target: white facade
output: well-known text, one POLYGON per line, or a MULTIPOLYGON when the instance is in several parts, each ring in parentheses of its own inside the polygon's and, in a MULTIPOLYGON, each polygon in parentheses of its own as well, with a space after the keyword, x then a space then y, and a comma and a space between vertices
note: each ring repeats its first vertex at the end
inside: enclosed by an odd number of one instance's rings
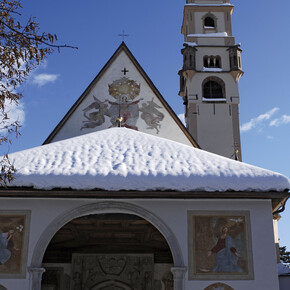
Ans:
MULTIPOLYGON (((7 189, 0 190, 0 218, 5 225, 0 224, 2 232, 19 229, 20 225, 12 223, 13 218, 25 213, 27 221, 18 234, 17 245, 20 249, 23 273, 19 276, 3 272, 8 267, 9 259, 4 260, 2 255, 8 252, 17 256, 17 251, 6 245, 0 249, 0 257, 4 265, 0 265, 1 285, 8 289, 19 290, 41 290, 41 276, 47 267, 64 268, 69 286, 61 290, 90 289, 94 290, 99 288, 75 288, 76 278, 72 269, 74 264, 72 260, 50 264, 42 262, 47 248, 55 234, 75 219, 92 215, 115 213, 136 215, 153 225, 165 239, 171 253, 173 263, 154 263, 154 278, 159 284, 161 290, 167 289, 160 280, 165 269, 171 269, 173 277, 171 290, 205 289, 217 281, 221 282, 236 290, 250 289, 261 289, 278 290, 278 281, 272 215, 272 209, 277 207, 288 196, 285 190, 290 187, 288 178, 280 174, 215 155, 187 145, 124 128, 115 128, 96 132, 11 154, 11 160, 18 170, 14 180, 7 189), (240 260, 234 261, 235 270, 214 270, 219 263, 206 254, 214 249, 217 240, 223 240, 226 244, 235 239, 236 246, 228 244, 240 260), (225 227, 233 236, 227 241, 219 235, 225 227), (198 218, 205 221, 200 229, 198 222, 191 223, 198 218), (19 238, 26 233, 27 247, 19 238), (198 248, 202 236, 207 246, 198 248), (200 266, 205 263, 206 269, 200 266)), ((109 275, 106 279, 116 284, 116 276, 109 275)), ((146 286, 148 290, 153 290, 153 281, 146 286)), ((77 238, 77 230, 73 230, 77 238)), ((87 239, 88 247, 91 239, 87 239)), ((95 254, 88 251, 87 255, 95 254)), ((71 254, 81 254, 76 251, 71 254)))
MULTIPOLYGON (((214 290, 218 289, 229 290, 279 290, 272 212, 278 209, 288 197, 289 179, 283 175, 230 159, 241 158, 240 151, 238 108, 239 101, 238 80, 241 75, 240 51, 231 34, 231 14, 233 9, 228 0, 187 0, 182 31, 185 35, 184 66, 180 72, 181 80, 181 95, 184 99, 186 110, 187 131, 137 62, 123 42, 120 47, 55 129, 42 146, 11 154, 10 159, 17 169, 14 180, 7 187, 0 190, 0 289, 19 290, 107 290, 113 289, 124 290, 214 290), (130 266, 132 270, 122 277, 126 258, 118 264, 108 264, 110 269, 102 269, 99 273, 93 266, 87 271, 75 271, 75 265, 82 269, 80 260, 74 263, 73 256, 69 260, 50 263, 45 260, 45 254, 57 234, 79 218, 86 217, 124 214, 139 217, 138 222, 158 232, 160 240, 154 240, 161 248, 165 245, 169 250, 172 263, 167 262, 149 263, 153 270, 141 274, 140 264, 130 266), (66 287, 53 284, 40 285, 43 274, 48 268, 63 269, 62 276, 66 276, 66 287), (203 83, 209 77, 224 84, 222 99, 205 97, 203 83), (136 288, 133 283, 124 284, 120 279, 133 280, 134 276, 139 284, 136 288), (214 23, 204 26, 205 16, 213 17, 214 23), (22 224, 15 224, 12 219, 20 220, 19 216, 27 221, 22 224), (104 280, 99 284, 94 281, 98 275, 104 280), (15 260, 21 266, 19 272, 13 264, 15 260), (15 237, 14 245, 9 244, 9 233, 11 241, 15 237), (235 56, 237 65, 232 64, 235 56), (169 277, 163 277, 170 270, 169 277), (198 149, 198 143, 204 150, 198 149)), ((98 241, 98 236, 81 238, 82 252, 74 251, 75 241, 80 234, 76 228, 71 228, 73 238, 65 241, 64 253, 69 248, 73 255, 90 255, 94 263, 99 262, 94 255, 124 255, 130 246, 129 242, 125 243, 122 252, 110 251, 119 242, 108 234, 108 246, 105 253, 91 246, 91 240, 98 241)), ((137 240, 143 248, 132 252, 135 256, 148 255, 153 256, 153 242, 140 234, 137 240)), ((102 234, 97 221, 90 233, 102 234)), ((130 234, 138 232, 137 228, 125 233, 127 239, 135 241, 130 234)), ((121 225, 119 235, 125 234, 121 225)))
POLYGON ((236 280, 221 281, 236 290, 242 290, 246 289, 253 290, 259 289, 272 290, 279 289, 273 234, 271 204, 268 200, 221 200, 217 199, 205 200, 200 199, 190 200, 150 200, 134 199, 92 200, 79 198, 75 199, 32 199, 26 198, 17 200, 9 198, 1 198, 1 207, 10 210, 31 210, 31 220, 26 279, 1 279, 1 284, 8 289, 19 290, 41 289, 36 287, 32 288, 33 281, 30 280, 29 268, 41 268, 42 256, 50 240, 57 230, 71 219, 90 214, 107 213, 126 213, 135 214, 149 220, 157 227, 169 242, 175 261, 174 267, 184 271, 184 278, 179 281, 179 287, 176 282, 174 289, 204 289, 216 281, 188 280, 187 268, 188 264, 188 236, 187 213, 193 210, 205 210, 224 211, 228 209, 242 211, 250 211, 252 249, 254 280, 236 280))

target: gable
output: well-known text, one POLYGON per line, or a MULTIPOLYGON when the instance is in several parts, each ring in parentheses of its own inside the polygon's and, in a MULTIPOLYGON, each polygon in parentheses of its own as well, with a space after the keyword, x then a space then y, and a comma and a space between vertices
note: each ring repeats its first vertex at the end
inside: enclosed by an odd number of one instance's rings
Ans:
POLYGON ((86 90, 50 135, 44 143, 45 144, 70 138, 90 133, 97 131, 119 126, 135 130, 176 141, 190 146, 199 147, 187 131, 178 118, 150 80, 124 43, 122 43, 113 56, 86 90))

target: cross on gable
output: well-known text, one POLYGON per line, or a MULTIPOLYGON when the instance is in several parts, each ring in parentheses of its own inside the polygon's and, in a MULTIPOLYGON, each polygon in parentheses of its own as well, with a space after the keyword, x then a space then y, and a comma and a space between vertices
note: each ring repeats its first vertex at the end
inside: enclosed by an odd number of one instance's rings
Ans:
POLYGON ((124 67, 124 68, 121 72, 125 73, 124 74, 125 76, 128 71, 129 73, 129 70, 128 70, 124 67))
POLYGON ((127 38, 129 35, 130 34, 125 34, 124 29, 122 30, 122 34, 118 34, 118 36, 122 37, 123 43, 126 36, 127 38))

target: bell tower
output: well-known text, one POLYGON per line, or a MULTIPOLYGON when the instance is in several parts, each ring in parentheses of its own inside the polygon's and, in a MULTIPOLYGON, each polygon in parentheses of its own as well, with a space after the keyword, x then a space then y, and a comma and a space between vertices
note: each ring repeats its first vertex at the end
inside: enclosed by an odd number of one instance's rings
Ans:
POLYGON ((232 35, 232 31, 231 18, 234 6, 230 4, 230 0, 187 0, 184 9, 184 14, 181 32, 184 36, 184 47, 181 51, 183 56, 183 68, 179 71, 180 79, 180 90, 179 94, 183 99, 185 107, 185 117, 187 129, 203 150, 215 153, 232 159, 241 160, 241 151, 239 121, 239 96, 238 83, 240 78, 243 74, 241 63, 241 51, 239 44, 235 44, 235 39, 232 35))

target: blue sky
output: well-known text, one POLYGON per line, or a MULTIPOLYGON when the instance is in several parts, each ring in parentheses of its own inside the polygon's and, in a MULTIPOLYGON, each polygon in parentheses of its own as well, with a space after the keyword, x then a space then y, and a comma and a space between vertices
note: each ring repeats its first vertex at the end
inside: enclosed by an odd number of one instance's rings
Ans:
MULTIPOLYGON (((62 49, 60 53, 56 52, 32 73, 21 89, 25 97, 18 108, 18 112, 23 120, 22 135, 9 149, 9 153, 41 145, 46 138, 73 104, 79 97, 121 43, 122 38, 118 36, 124 29, 130 36, 125 39, 127 45, 156 86, 177 114, 183 113, 182 99, 178 96, 179 84, 178 71, 182 64, 181 50, 183 41, 180 31, 185 0, 149 0, 145 1, 131 0, 118 0, 104 1, 86 0, 81 2, 76 0, 64 1, 52 0, 48 1, 30 0, 23 3, 23 17, 36 16, 42 31, 57 34, 60 44, 68 44, 78 46, 78 50, 62 49)), ((290 63, 289 52, 289 22, 288 12, 290 8, 290 1, 273 1, 231 0, 235 7, 233 18, 233 31, 237 43, 241 43, 243 68, 245 74, 240 81, 240 115, 243 161, 252 164, 278 172, 290 177, 290 99, 288 85, 290 81, 288 69, 290 63)), ((279 223, 281 245, 286 245, 290 250, 290 231, 286 228, 290 218, 290 202, 279 223)))

